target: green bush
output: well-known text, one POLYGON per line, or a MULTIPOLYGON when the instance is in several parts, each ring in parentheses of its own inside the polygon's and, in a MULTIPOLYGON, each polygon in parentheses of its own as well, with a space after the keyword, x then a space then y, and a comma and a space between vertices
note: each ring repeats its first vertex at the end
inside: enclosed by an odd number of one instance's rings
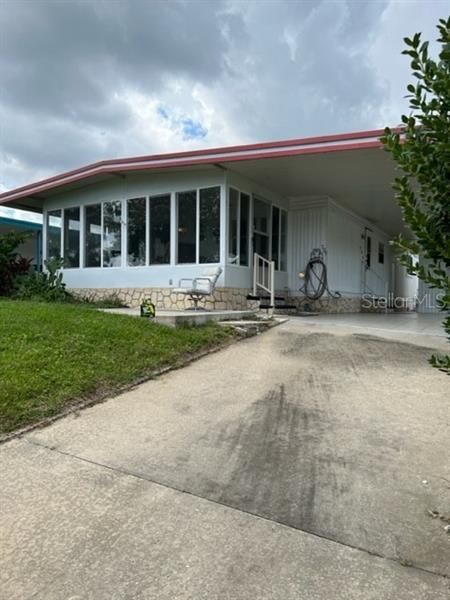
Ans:
POLYGON ((52 258, 44 262, 46 270, 42 272, 35 273, 21 278, 18 284, 15 297, 22 300, 34 300, 52 302, 69 302, 74 301, 73 296, 66 289, 61 270, 63 263, 63 258, 52 258))
POLYGON ((18 247, 26 241, 32 235, 28 232, 18 232, 12 231, 4 234, 0 235, 0 296, 11 296, 15 291, 19 278, 29 271, 31 260, 23 257, 18 251, 18 247))
MULTIPOLYGON (((404 40, 407 47, 402 53, 411 58, 411 67, 415 82, 408 85, 410 113, 402 116, 403 127, 399 130, 386 129, 382 141, 397 163, 401 174, 396 178, 394 186, 397 200, 402 210, 404 220, 412 234, 410 240, 399 236, 393 244, 400 252, 400 262, 407 267, 408 273, 416 275, 430 287, 441 291, 439 304, 445 318, 443 323, 450 342, 450 117, 450 18, 438 20, 440 50, 436 61, 428 55, 428 41, 422 41, 420 32, 404 40), (424 260, 419 262, 413 260, 412 255, 417 255, 424 260)), ((432 365, 450 374, 450 354, 431 356, 432 365)))

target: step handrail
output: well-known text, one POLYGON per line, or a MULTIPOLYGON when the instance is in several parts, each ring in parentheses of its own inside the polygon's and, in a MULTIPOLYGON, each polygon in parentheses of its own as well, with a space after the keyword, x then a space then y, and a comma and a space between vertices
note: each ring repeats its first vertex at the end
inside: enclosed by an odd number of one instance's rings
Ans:
POLYGON ((253 296, 257 295, 258 290, 262 290, 270 295, 270 304, 273 308, 275 301, 275 261, 271 261, 256 253, 254 253, 253 274, 253 296))

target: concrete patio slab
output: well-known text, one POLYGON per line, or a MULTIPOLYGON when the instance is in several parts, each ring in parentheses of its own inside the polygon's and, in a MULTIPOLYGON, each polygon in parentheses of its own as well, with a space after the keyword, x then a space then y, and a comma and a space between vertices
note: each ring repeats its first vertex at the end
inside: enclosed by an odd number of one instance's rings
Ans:
POLYGON ((359 313, 337 314, 320 314, 308 319, 308 324, 315 324, 333 332, 338 328, 347 333, 369 333, 380 337, 423 346, 428 346, 436 350, 448 351, 448 345, 445 332, 442 325, 444 317, 442 314, 421 314, 413 312, 410 313, 359 313))
MULTIPOLYGON (((216 310, 212 311, 194 310, 157 310, 155 318, 150 321, 169 326, 191 325, 195 326, 199 325, 203 325, 209 322, 216 322, 231 321, 255 318, 256 310, 216 310)), ((105 312, 140 317, 140 308, 115 308, 113 309, 100 309, 105 312)))

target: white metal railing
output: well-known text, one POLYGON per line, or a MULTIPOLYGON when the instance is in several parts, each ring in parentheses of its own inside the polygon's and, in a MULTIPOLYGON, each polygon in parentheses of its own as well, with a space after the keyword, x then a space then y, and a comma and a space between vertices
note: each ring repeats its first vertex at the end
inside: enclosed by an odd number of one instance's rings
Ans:
POLYGON ((260 289, 270 295, 270 304, 273 308, 275 300, 275 262, 271 261, 256 253, 254 253, 253 274, 253 294, 255 297, 260 289))

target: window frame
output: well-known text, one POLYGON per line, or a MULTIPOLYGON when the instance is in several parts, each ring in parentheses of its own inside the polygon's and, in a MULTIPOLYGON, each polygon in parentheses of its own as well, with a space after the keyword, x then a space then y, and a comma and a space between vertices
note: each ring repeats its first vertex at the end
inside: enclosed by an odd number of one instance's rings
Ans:
POLYGON ((226 264, 229 266, 249 269, 251 267, 250 254, 252 239, 251 241, 252 214, 252 204, 253 196, 251 192, 239 188, 233 185, 229 185, 227 191, 227 216, 226 223, 227 227, 226 244, 226 264), (237 192, 237 208, 236 231, 237 260, 234 262, 230 262, 230 190, 237 192), (241 264, 241 213, 242 215, 241 204, 242 195, 247 196, 248 200, 247 229, 247 265, 241 264))
MULTIPOLYGON (((174 264, 174 258, 172 254, 172 245, 173 229, 172 224, 175 217, 173 213, 172 197, 173 191, 165 192, 153 194, 147 196, 147 247, 146 266, 159 268, 162 267, 167 267, 174 264), (169 262, 165 263, 151 263, 151 203, 152 199, 162 198, 167 196, 169 204, 169 262)), ((175 211, 178 211, 176 200, 176 196, 177 192, 175 192, 175 211)), ((177 255, 177 248, 178 250, 177 241, 177 234, 176 237, 176 242, 175 251, 177 255)), ((177 214, 176 216, 175 222, 177 226, 177 214)), ((188 263, 180 263, 183 264, 190 264, 188 263)))
POLYGON ((81 206, 82 210, 82 225, 83 223, 82 232, 83 237, 82 240, 82 244, 83 254, 80 268, 95 269, 102 268, 103 244, 103 213, 102 202, 90 202, 81 206), (86 263, 86 225, 87 221, 86 214, 88 208, 94 206, 100 206, 100 264, 97 266, 88 266, 86 263))
POLYGON ((275 265, 275 270, 279 272, 287 273, 287 243, 288 233, 287 229, 288 225, 288 210, 282 207, 276 203, 271 203, 271 213, 270 254, 271 260, 273 260, 272 248, 273 232, 272 226, 273 222, 273 208, 277 208, 279 212, 278 233, 278 256, 277 263, 279 263, 275 265), (281 268, 282 244, 282 226, 283 214, 285 215, 286 219, 286 268, 284 269, 281 268))
POLYGON ((222 185, 218 183, 218 184, 209 185, 187 189, 183 189, 175 191, 175 208, 176 212, 175 219, 176 226, 175 227, 176 236, 175 243, 176 252, 175 257, 175 265, 186 265, 191 266, 195 265, 208 266, 219 265, 222 263, 221 250, 221 240, 223 233, 221 214, 221 208, 223 200, 223 189, 222 185), (220 225, 219 242, 219 258, 218 262, 210 262, 200 263, 200 191, 205 190, 212 189, 217 187, 219 191, 219 221, 220 225), (196 229, 195 236, 195 262, 179 262, 179 233, 178 229, 179 225, 179 206, 178 197, 181 194, 190 192, 195 192, 196 196, 195 211, 196 209, 195 222, 196 229))
POLYGON ((371 235, 367 233, 365 243, 366 243, 365 247, 366 257, 366 265, 365 263, 366 270, 371 268, 372 266, 372 237, 371 235))
POLYGON ((178 265, 194 265, 198 264, 198 255, 199 221, 199 188, 191 188, 193 189, 180 190, 175 192, 176 221, 176 238, 175 245, 176 249, 175 264, 178 265), (179 195, 187 193, 193 193, 194 191, 196 195, 195 208, 195 262, 180 262, 179 259, 179 195))
MULTIPOLYGON (((149 223, 150 219, 149 208, 149 196, 143 194, 134 196, 127 197, 123 200, 122 209, 122 214, 126 218, 121 220, 125 222, 125 234, 124 238, 125 250, 125 259, 122 265, 125 268, 137 269, 145 267, 149 265, 149 223), (137 265, 130 265, 128 261, 128 244, 129 240, 128 219, 128 203, 133 200, 144 200, 145 214, 145 232, 144 234, 145 244, 144 263, 137 265), (124 211, 124 206, 125 208, 125 214, 124 211)), ((113 268, 112 266, 107 268, 113 268)))
POLYGON ((50 213, 53 213, 59 211, 60 213, 61 224, 60 229, 60 250, 59 257, 63 259, 64 241, 64 208, 53 208, 51 209, 46 209, 45 214, 44 224, 45 240, 44 248, 45 256, 45 260, 49 260, 48 250, 49 238, 48 234, 49 226, 50 213))
POLYGON ((198 227, 197 234, 197 264, 202 265, 216 265, 221 264, 221 249, 222 227, 222 186, 218 185, 202 187, 197 189, 197 209, 198 213, 197 222, 198 227), (213 262, 209 261, 201 262, 201 229, 202 231, 201 222, 201 191, 214 190, 218 190, 218 222, 219 226, 218 249, 218 261, 213 262))
MULTIPOLYGON (((87 269, 91 271, 97 269, 135 269, 152 267, 187 266, 213 266, 221 264, 227 260, 222 253, 228 249, 228 241, 224 242, 223 237, 226 233, 227 206, 226 201, 226 187, 221 181, 209 185, 180 188, 179 186, 170 187, 168 191, 162 189, 149 194, 140 194, 118 197, 114 195, 110 198, 75 203, 65 207, 48 208, 44 210, 45 219, 44 223, 45 240, 44 253, 48 260, 49 220, 50 216, 57 216, 61 219, 60 238, 60 255, 64 260, 64 230, 65 210, 78 208, 80 221, 79 244, 79 254, 80 258, 78 267, 62 267, 68 270, 87 269), (217 262, 200 263, 200 191, 216 188, 218 192, 219 226, 219 257, 217 262), (151 252, 150 248, 151 238, 151 198, 168 197, 170 214, 169 227, 170 243, 169 262, 162 264, 151 264, 150 260, 151 252), (185 192, 195 192, 195 262, 183 263, 178 262, 178 195, 185 192), (128 265, 128 201, 142 197, 145 201, 146 224, 145 231, 145 265, 128 265), (121 251, 120 264, 105 267, 104 252, 105 204, 119 202, 121 213, 120 219, 121 251), (100 206, 100 264, 96 266, 86 266, 86 212, 88 208, 93 206, 100 206)), ((248 255, 249 261, 251 238, 250 234, 251 218, 251 193, 239 191, 239 217, 238 244, 240 244, 240 203, 241 193, 245 193, 249 199, 248 229, 247 233, 249 242, 248 255)))
POLYGON ((280 272, 287 273, 288 269, 288 221, 289 210, 285 209, 278 206, 280 212, 279 213, 279 253, 278 257, 279 263, 279 267, 277 270, 280 272), (282 256, 282 230, 283 214, 286 220, 285 243, 285 269, 281 268, 282 256))
POLYGON ((378 264, 380 264, 384 265, 385 263, 385 243, 379 240, 378 243, 378 264), (380 259, 381 257, 381 261, 380 259))
POLYGON ((100 202, 102 206, 101 217, 102 235, 101 252, 102 250, 101 259, 101 268, 111 270, 109 269, 132 268, 126 265, 126 259, 124 264, 124 250, 127 250, 126 245, 127 232, 126 223, 124 225, 124 214, 126 217, 126 213, 124 210, 124 205, 126 212, 127 207, 126 199, 121 198, 119 199, 114 199, 103 200, 100 202), (120 202, 121 206, 121 215, 120 219, 121 229, 121 258, 120 265, 116 265, 106 266, 104 264, 104 205, 114 202, 120 202))

